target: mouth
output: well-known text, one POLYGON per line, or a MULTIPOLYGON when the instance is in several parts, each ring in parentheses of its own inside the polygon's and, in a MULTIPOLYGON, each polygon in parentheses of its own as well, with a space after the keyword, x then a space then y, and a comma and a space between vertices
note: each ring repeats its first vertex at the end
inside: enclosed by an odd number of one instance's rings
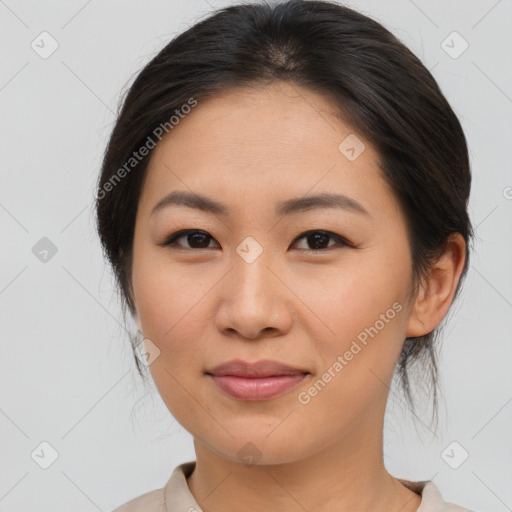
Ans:
POLYGON ((262 361, 254 363, 250 363, 240 360, 235 360, 215 367, 205 372, 208 377, 225 393, 232 397, 246 401, 258 401, 267 400, 278 396, 292 389, 306 378, 310 374, 309 370, 289 366, 275 361, 262 361))

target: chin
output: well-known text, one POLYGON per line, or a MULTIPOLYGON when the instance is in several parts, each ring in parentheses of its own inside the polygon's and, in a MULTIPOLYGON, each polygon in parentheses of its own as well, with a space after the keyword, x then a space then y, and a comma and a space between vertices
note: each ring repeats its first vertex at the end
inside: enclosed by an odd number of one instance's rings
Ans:
POLYGON ((226 459, 249 467, 292 463, 310 456, 306 446, 302 446, 298 451, 297 443, 292 441, 298 437, 289 433, 289 429, 284 429, 278 433, 279 426, 274 433, 269 434, 271 429, 260 430, 260 433, 247 434, 247 430, 237 432, 229 430, 233 437, 229 437, 227 434, 220 439, 213 439, 209 436, 205 438, 200 436, 194 437, 210 450, 226 459))

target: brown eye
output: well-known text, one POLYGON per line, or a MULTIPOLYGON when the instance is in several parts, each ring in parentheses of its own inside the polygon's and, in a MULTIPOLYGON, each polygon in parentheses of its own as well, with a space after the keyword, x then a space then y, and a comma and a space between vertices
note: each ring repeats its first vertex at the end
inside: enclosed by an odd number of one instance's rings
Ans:
POLYGON ((209 245, 210 241, 214 239, 207 233, 203 231, 197 230, 182 230, 173 234, 164 241, 161 245, 164 246, 176 246, 187 249, 197 249, 212 248, 209 245), (184 238, 189 245, 189 247, 184 246, 181 244, 177 243, 177 241, 184 238))
MULTIPOLYGON (((295 239, 294 243, 304 238, 308 247, 303 248, 299 248, 299 250, 318 252, 329 250, 336 247, 356 247, 343 237, 332 232, 321 230, 311 230, 301 235, 295 239), (331 239, 336 243, 329 244, 331 239)), ((159 245, 167 247, 174 247, 191 250, 213 248, 209 243, 215 239, 206 232, 199 230, 181 230, 171 235, 163 242, 159 245), (186 239, 187 246, 177 242, 182 239, 186 239)))
POLYGON ((299 236, 294 242, 303 238, 310 247, 302 248, 298 248, 302 250, 323 251, 337 245, 338 246, 346 246, 353 247, 353 245, 344 238, 332 232, 319 230, 311 230, 299 236), (329 239, 334 239, 336 243, 329 245, 329 239))

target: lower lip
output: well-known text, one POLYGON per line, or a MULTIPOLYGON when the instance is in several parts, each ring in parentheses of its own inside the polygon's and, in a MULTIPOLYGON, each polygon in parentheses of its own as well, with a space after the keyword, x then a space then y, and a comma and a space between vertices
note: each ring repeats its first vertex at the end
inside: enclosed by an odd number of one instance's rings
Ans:
POLYGON ((305 378, 308 374, 295 374, 291 375, 285 375, 270 377, 252 378, 248 378, 236 376, 223 376, 209 375, 218 387, 229 395, 242 400, 253 401, 260 401, 270 399, 284 393, 294 387, 305 378))

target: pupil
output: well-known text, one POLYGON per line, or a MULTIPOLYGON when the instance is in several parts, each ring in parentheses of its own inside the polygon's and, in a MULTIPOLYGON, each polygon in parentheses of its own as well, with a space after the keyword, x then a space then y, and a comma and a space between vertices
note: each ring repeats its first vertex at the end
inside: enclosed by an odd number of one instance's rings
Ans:
POLYGON ((201 247, 207 247, 208 245, 208 240, 206 235, 202 233, 192 233, 188 235, 188 241, 191 246, 195 245, 194 244, 193 241, 195 236, 196 243, 199 239, 198 245, 201 247))
POLYGON ((314 249, 322 248, 320 247, 316 247, 316 243, 322 245, 322 241, 324 242, 330 237, 326 234, 320 233, 316 233, 308 236, 309 241, 313 240, 312 244, 315 245, 314 249))

